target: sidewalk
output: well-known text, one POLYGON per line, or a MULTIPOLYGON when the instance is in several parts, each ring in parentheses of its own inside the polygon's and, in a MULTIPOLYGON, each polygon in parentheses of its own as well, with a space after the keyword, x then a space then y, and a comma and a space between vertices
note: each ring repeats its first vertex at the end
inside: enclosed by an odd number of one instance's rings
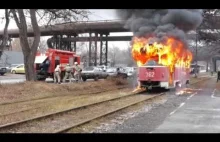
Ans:
MULTIPOLYGON (((212 98, 213 93, 213 89, 215 88, 216 83, 214 77, 213 79, 206 81, 201 91, 197 92, 197 94, 192 95, 188 97, 186 101, 182 102, 177 108, 170 113, 170 114, 160 126, 153 131, 153 133, 219 133, 220 131, 220 120, 219 122, 220 114, 220 98, 218 97, 212 98)), ((220 85, 220 82, 216 84, 220 85)))

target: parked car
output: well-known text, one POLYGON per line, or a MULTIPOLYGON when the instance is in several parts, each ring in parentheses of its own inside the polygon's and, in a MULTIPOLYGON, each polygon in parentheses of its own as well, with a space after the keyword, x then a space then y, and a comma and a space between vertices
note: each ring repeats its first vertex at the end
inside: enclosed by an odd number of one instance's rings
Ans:
POLYGON ((7 71, 6 67, 2 65, 0 65, 0 75, 4 75, 7 71))
POLYGON ((106 72, 106 71, 108 67, 104 65, 100 65, 102 66, 97 66, 97 67, 102 69, 102 71, 106 72))
POLYGON ((107 68, 106 73, 110 76, 117 76, 117 68, 111 67, 109 68, 107 68))
POLYGON ((117 67, 110 67, 112 68, 108 68, 106 71, 107 74, 112 77, 118 77, 127 78, 128 76, 126 72, 124 71, 126 70, 120 67, 115 68, 117 67))
POLYGON ((108 75, 107 73, 102 71, 102 69, 95 67, 86 67, 86 69, 85 67, 81 73, 82 80, 85 81, 88 79, 94 79, 96 81, 99 79, 105 79, 109 76, 108 75))
POLYGON ((136 72, 136 68, 134 67, 125 67, 125 72, 127 73, 128 77, 132 77, 135 73, 136 72))
POLYGON ((11 73, 16 74, 25 74, 25 71, 24 64, 20 64, 22 65, 19 65, 15 67, 14 66, 11 70, 11 73))
POLYGON ((23 65, 21 64, 13 64, 6 66, 7 72, 11 72, 11 69, 19 65, 23 65))

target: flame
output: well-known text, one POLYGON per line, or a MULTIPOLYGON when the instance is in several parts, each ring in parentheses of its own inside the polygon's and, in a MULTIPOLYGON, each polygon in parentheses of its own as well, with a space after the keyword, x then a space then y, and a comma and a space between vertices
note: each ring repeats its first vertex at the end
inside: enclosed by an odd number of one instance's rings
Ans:
POLYGON ((192 54, 187 48, 184 43, 179 40, 172 37, 167 38, 165 41, 160 43, 156 42, 149 44, 149 39, 152 37, 146 37, 148 38, 142 37, 135 37, 133 38, 132 49, 132 56, 135 61, 136 61, 138 66, 141 66, 145 64, 150 60, 153 60, 165 66, 169 66, 170 76, 170 84, 172 81, 172 74, 174 71, 175 67, 179 67, 190 68, 190 64, 192 60, 192 54))
POLYGON ((139 92, 146 91, 146 89, 141 87, 140 86, 139 84, 136 88, 137 89, 135 89, 131 92, 135 93, 134 92, 138 93, 139 92))
POLYGON ((177 90, 176 95, 178 95, 191 94, 199 91, 203 89, 195 89, 189 88, 185 88, 183 89, 178 91, 177 90))

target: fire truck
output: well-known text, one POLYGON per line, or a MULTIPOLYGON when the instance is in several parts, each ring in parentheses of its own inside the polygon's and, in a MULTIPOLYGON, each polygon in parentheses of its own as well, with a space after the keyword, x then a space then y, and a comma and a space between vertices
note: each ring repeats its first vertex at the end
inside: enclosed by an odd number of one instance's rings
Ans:
MULTIPOLYGON (((73 66, 75 61, 76 62, 79 64, 80 64, 80 57, 76 55, 76 53, 75 52, 60 50, 49 48, 44 55, 39 52, 37 52, 35 60, 35 64, 34 65, 36 73, 36 79, 39 80, 44 80, 49 77, 52 78, 53 78, 54 71, 57 65, 60 64, 61 68, 61 80, 62 80, 65 74, 65 70, 64 69, 66 65, 66 64, 70 64, 70 66, 73 66)), ((74 73, 74 68, 73 71, 74 73)))
POLYGON ((181 85, 189 84, 190 72, 190 68, 179 67, 175 67, 174 70, 174 71, 171 75, 169 69, 169 67, 168 66, 164 66, 159 64, 155 61, 151 60, 152 61, 148 61, 144 66, 140 66, 138 69, 138 80, 140 87, 151 89, 155 87, 156 89, 156 87, 168 89, 179 87, 183 86, 181 85), (172 79, 172 80, 169 79, 173 78, 172 79))

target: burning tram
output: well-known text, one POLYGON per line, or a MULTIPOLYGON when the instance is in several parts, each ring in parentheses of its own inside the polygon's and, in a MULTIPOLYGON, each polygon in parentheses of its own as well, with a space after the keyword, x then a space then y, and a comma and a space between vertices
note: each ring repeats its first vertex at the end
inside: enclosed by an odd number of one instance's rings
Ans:
POLYGON ((154 87, 159 87, 167 89, 178 87, 179 87, 184 84, 188 84, 189 82, 190 75, 190 71, 188 68, 180 67, 175 67, 173 73, 170 73, 169 68, 169 67, 159 64, 153 60, 149 60, 146 65, 140 66, 138 70, 138 79, 140 87, 145 87, 143 88, 151 89, 154 87), (172 81, 171 79, 172 77, 172 81))
POLYGON ((184 43, 179 40, 172 37, 167 38, 167 40, 160 43, 155 42, 149 43, 148 38, 140 37, 135 37, 133 40, 132 54, 133 58, 137 61, 138 69, 138 88, 144 88, 151 89, 155 87, 159 87, 169 89, 177 87, 181 87, 182 85, 189 84, 190 72, 190 65, 192 58, 192 53, 188 49, 184 43))

